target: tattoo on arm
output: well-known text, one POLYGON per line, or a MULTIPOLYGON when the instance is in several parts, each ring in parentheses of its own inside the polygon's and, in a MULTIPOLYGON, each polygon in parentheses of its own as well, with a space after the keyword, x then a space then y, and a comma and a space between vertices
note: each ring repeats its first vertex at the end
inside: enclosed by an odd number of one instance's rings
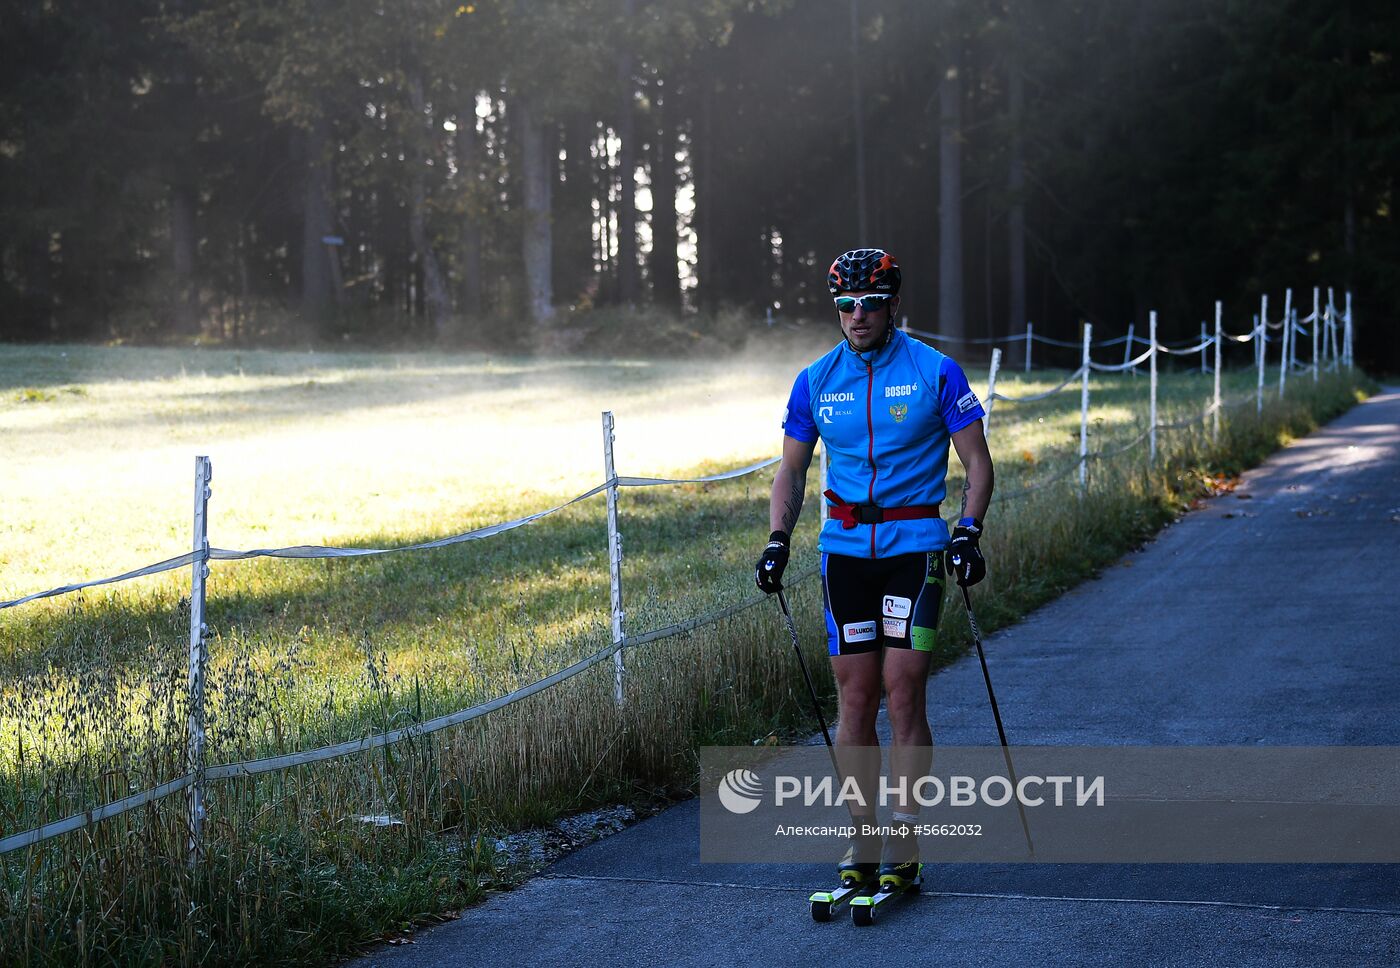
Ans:
POLYGON ((790 535, 799 517, 805 497, 805 480, 793 474, 788 496, 785 500, 782 518, 783 530, 790 535))
POLYGON ((967 516, 967 511, 968 497, 970 489, 970 482, 965 481, 962 491, 961 505, 959 519, 967 516))

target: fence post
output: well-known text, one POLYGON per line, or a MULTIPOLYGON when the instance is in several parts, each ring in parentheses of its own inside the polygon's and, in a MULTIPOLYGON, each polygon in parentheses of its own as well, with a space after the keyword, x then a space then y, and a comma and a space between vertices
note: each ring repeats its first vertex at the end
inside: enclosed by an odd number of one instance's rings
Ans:
POLYGON ((1293 343, 1296 338, 1296 330, 1293 317, 1292 296, 1292 291, 1289 287, 1285 292, 1285 306, 1283 318, 1283 346, 1280 359, 1279 396, 1283 397, 1285 393, 1287 372, 1289 368, 1293 343))
POLYGON ((1329 287, 1328 292, 1328 313, 1329 361, 1329 369, 1337 367, 1339 357, 1337 341, 1337 332, 1336 311, 1333 288, 1329 287))
POLYGON ((1345 362, 1348 369, 1354 368, 1353 351, 1352 300, 1352 294, 1349 289, 1345 295, 1345 317, 1344 324, 1345 328, 1343 341, 1345 362))
POLYGON ((1212 437, 1213 443, 1218 442, 1220 425, 1221 399, 1221 375, 1222 353, 1222 303, 1216 300, 1215 307, 1214 381, 1212 437))
POLYGON ((1267 295, 1263 295, 1261 303, 1261 311, 1256 321, 1256 355, 1257 379, 1256 412, 1261 414, 1263 396, 1265 356, 1265 349, 1267 338, 1267 295))
POLYGON ((1320 291, 1319 287, 1314 287, 1313 312, 1313 318, 1310 331, 1312 346, 1312 373, 1314 384, 1318 379, 1318 329, 1321 324, 1320 291))
POLYGON ((995 400, 995 388, 1002 354, 1000 348, 993 348, 990 363, 986 398, 984 406, 984 436, 988 433, 990 418, 995 400))
POLYGON ((1092 324, 1086 321, 1084 325, 1081 362, 1081 421, 1079 451, 1079 473, 1080 497, 1083 497, 1087 489, 1087 433, 1089 398, 1089 383, 1092 324))
POLYGON ((186 794, 188 826, 188 863, 191 868, 198 862, 202 848, 202 829, 205 812, 203 798, 206 741, 205 724, 205 676, 207 665, 205 612, 209 549, 207 526, 207 504, 211 494, 210 483, 212 476, 211 462, 207 456, 197 456, 195 471, 193 552, 190 605, 190 626, 188 684, 188 733, 187 770, 193 777, 186 794))
POLYGON ((1292 312, 1290 335, 1288 346, 1290 375, 1295 374, 1297 367, 1297 339, 1300 327, 1299 308, 1295 306, 1292 312))
MULTIPOLYGON (((1123 362, 1124 366, 1133 358, 1135 346, 1135 323, 1130 321, 1125 346, 1125 350, 1123 362)), ((1129 372, 1131 376, 1136 376, 1136 367, 1133 367, 1129 372)))
POLYGON ((1322 316, 1323 324, 1318 335, 1320 340, 1319 357, 1319 368, 1324 371, 1327 369, 1328 361, 1330 320, 1332 307, 1331 302, 1331 289, 1329 289, 1327 300, 1323 303, 1322 316))
POLYGON ((1320 353, 1321 368, 1325 371, 1330 363, 1329 351, 1332 309, 1333 290, 1329 287, 1327 291, 1327 298, 1323 308, 1323 319, 1325 323, 1319 336, 1321 342, 1320 353))
POLYGON ((907 314, 902 317, 900 329, 907 334, 909 330, 909 318, 907 314))
POLYGON ((624 667, 622 644, 624 637, 624 617, 621 580, 622 540, 618 527, 618 490, 613 451, 614 436, 614 417, 612 411, 604 411, 602 415, 605 475, 608 485, 607 492, 607 520, 610 578, 610 602, 612 618, 612 641, 614 645, 614 696, 616 705, 620 707, 624 699, 623 679, 624 667))
POLYGON ((1033 323, 1029 322, 1027 324, 1025 341, 1026 341, 1025 349, 1024 372, 1030 373, 1032 362, 1033 323))
POLYGON ((1299 326, 1298 309, 1295 305, 1292 311, 1292 315, 1290 323, 1290 337, 1288 343, 1288 359, 1290 372, 1296 369, 1297 363, 1296 340, 1299 326))
POLYGON ((1157 312, 1154 310, 1149 313, 1149 337, 1150 341, 1149 356, 1150 378, 1150 402, 1149 415, 1150 423, 1149 436, 1151 461, 1155 463, 1157 452, 1157 427, 1158 365, 1157 360, 1158 354, 1157 345, 1157 312))

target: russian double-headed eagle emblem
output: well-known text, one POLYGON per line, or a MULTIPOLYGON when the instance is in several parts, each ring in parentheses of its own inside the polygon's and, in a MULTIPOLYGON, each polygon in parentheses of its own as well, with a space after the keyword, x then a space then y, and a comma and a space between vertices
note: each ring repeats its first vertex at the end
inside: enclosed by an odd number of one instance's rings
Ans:
POLYGON ((889 411, 896 423, 902 422, 908 414, 908 404, 897 404, 889 406, 889 411))

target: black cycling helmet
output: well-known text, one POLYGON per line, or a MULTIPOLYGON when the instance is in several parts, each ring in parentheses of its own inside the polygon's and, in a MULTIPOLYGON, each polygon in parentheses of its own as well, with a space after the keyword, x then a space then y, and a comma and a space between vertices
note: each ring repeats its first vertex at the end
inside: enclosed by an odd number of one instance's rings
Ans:
POLYGON ((834 297, 842 292, 863 291, 898 294, 902 279, 901 272, 895 259, 882 248, 861 248, 847 251, 838 257, 832 264, 828 273, 828 287, 834 297))

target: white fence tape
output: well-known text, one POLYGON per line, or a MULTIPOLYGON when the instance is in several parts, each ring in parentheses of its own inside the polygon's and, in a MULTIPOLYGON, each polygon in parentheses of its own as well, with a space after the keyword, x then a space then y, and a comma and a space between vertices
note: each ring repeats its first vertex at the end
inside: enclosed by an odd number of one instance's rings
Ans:
MULTIPOLYGON (((1080 349, 1081 343, 1073 341, 1065 341, 1043 336, 1039 334, 1034 334, 1034 340, 1043 344, 1073 349, 1080 349)), ((1112 342, 1122 342, 1127 337, 1120 337, 1112 342)), ((1111 345, 1107 343, 1093 345, 1111 345)))
POLYGON ((1151 347, 1139 356, 1123 363, 1114 365, 1097 363, 1091 360, 1089 365, 1093 370, 1101 372, 1119 372, 1132 369, 1150 358, 1154 354, 1151 347))
POLYGON ((188 552, 183 555, 115 576, 79 583, 66 585, 45 591, 34 593, 15 600, 0 602, 0 609, 10 608, 36 600, 65 594, 96 586, 120 582, 189 566, 193 563, 195 556, 194 552, 188 552))
MULTIPOLYGON (((771 596, 759 592, 729 606, 635 636, 630 636, 545 677, 495 699, 422 722, 358 739, 310 750, 247 761, 206 767, 203 777, 209 781, 245 777, 297 767, 381 748, 414 736, 430 734, 475 720, 551 687, 607 660, 617 651, 680 635, 725 619, 762 603, 771 596)), ((0 839, 0 855, 31 846, 130 811, 187 788, 194 780, 194 773, 188 773, 159 786, 95 808, 0 839)), ((786 581, 788 588, 815 575, 819 569, 811 567, 794 572, 786 581)))
POLYGON ((1064 381, 1053 389, 1035 394, 1017 397, 1004 394, 998 391, 991 394, 993 399, 1016 403, 1034 402, 1048 398, 1064 390, 1072 383, 1079 380, 1083 374, 1083 366, 1076 370, 1064 381))
POLYGON ((738 478, 776 464, 782 459, 779 455, 738 469, 697 478, 674 479, 647 477, 618 477, 616 482, 619 487, 635 487, 665 485, 710 483, 738 478))
POLYGON ((259 557, 307 559, 360 557, 439 548, 487 538, 518 528, 555 513, 606 490, 610 482, 604 482, 557 506, 519 518, 432 541, 386 549, 304 545, 288 547, 239 551, 217 548, 210 548, 210 558, 217 560, 244 560, 259 557))
POLYGON ((1161 343, 1157 344, 1158 350, 1167 353, 1177 355, 1189 355, 1201 352, 1213 345, 1215 341, 1214 337, 1211 337, 1195 345, 1187 347, 1172 347, 1161 343))
MULTIPOLYGON (((903 332, 943 342, 952 342, 971 345, 991 345, 1024 341, 1028 336, 1024 333, 1020 333, 1001 337, 983 337, 979 338, 963 337, 926 331, 905 327, 903 332)), ((1034 339, 1043 339, 1037 335, 1034 339)))
POLYGON ((992 497, 992 503, 1007 503, 1017 500, 1044 489, 1058 482, 1078 469, 1080 464, 1080 459, 1076 457, 1072 462, 1049 477, 1017 491, 1006 493, 995 492, 992 497))
MULTIPOLYGON (((1018 342, 1039 343, 1046 345, 1072 349, 1081 349, 1081 341, 1065 341, 1030 331, 998 337, 962 337, 911 328, 905 325, 904 332, 936 341, 973 345, 994 345, 1018 342)), ((1163 352, 1183 356, 1204 351, 1214 344, 1216 338, 1212 336, 1194 344, 1189 341, 1177 344, 1159 342, 1156 347, 1163 352)), ((1151 347, 1150 339, 1130 332, 1128 334, 1091 342, 1093 348, 1107 347, 1127 343, 1151 347)), ((1148 358, 1146 353, 1130 363, 1115 367, 1097 363, 1090 364, 1095 370, 1106 372, 1132 369, 1148 358)), ((1257 330, 1243 336, 1236 336, 1226 333, 1221 334, 1227 339, 1239 343, 1251 342, 1258 337, 1257 330)), ((1276 330, 1283 328, 1284 321, 1267 322, 1267 329, 1276 330)), ((1302 323, 1311 322, 1320 315, 1321 310, 1297 322, 1302 323)), ((1275 342, 1266 330, 1264 337, 1265 342, 1275 342)), ((1330 310, 1335 317, 1341 315, 1333 306, 1330 310)))
POLYGON ((169 795, 183 790, 193 782, 195 776, 190 773, 159 786, 60 820, 44 824, 36 828, 0 839, 0 855, 34 845, 57 836, 81 829, 95 823, 133 810, 169 795))
MULTIPOLYGON (((605 491, 614 482, 604 482, 559 505, 519 518, 431 541, 392 548, 359 548, 307 545, 245 550, 210 548, 208 559, 233 561, 264 557, 300 559, 350 558, 435 549, 487 538, 524 526, 605 491)), ((116 576, 55 588, 0 603, 1 610, 39 599, 61 595, 91 587, 120 582, 189 566, 194 560, 194 552, 189 553, 116 576)), ((732 479, 756 472, 778 462, 781 457, 773 457, 735 470, 697 478, 677 479, 642 477, 618 477, 615 483, 621 487, 641 487, 673 484, 708 483, 732 479)))
POLYGON ((1096 452, 1095 458, 1099 460, 1104 460, 1111 459, 1137 447, 1149 439, 1151 433, 1150 429, 1144 431, 1132 440, 1111 450, 1096 452))

